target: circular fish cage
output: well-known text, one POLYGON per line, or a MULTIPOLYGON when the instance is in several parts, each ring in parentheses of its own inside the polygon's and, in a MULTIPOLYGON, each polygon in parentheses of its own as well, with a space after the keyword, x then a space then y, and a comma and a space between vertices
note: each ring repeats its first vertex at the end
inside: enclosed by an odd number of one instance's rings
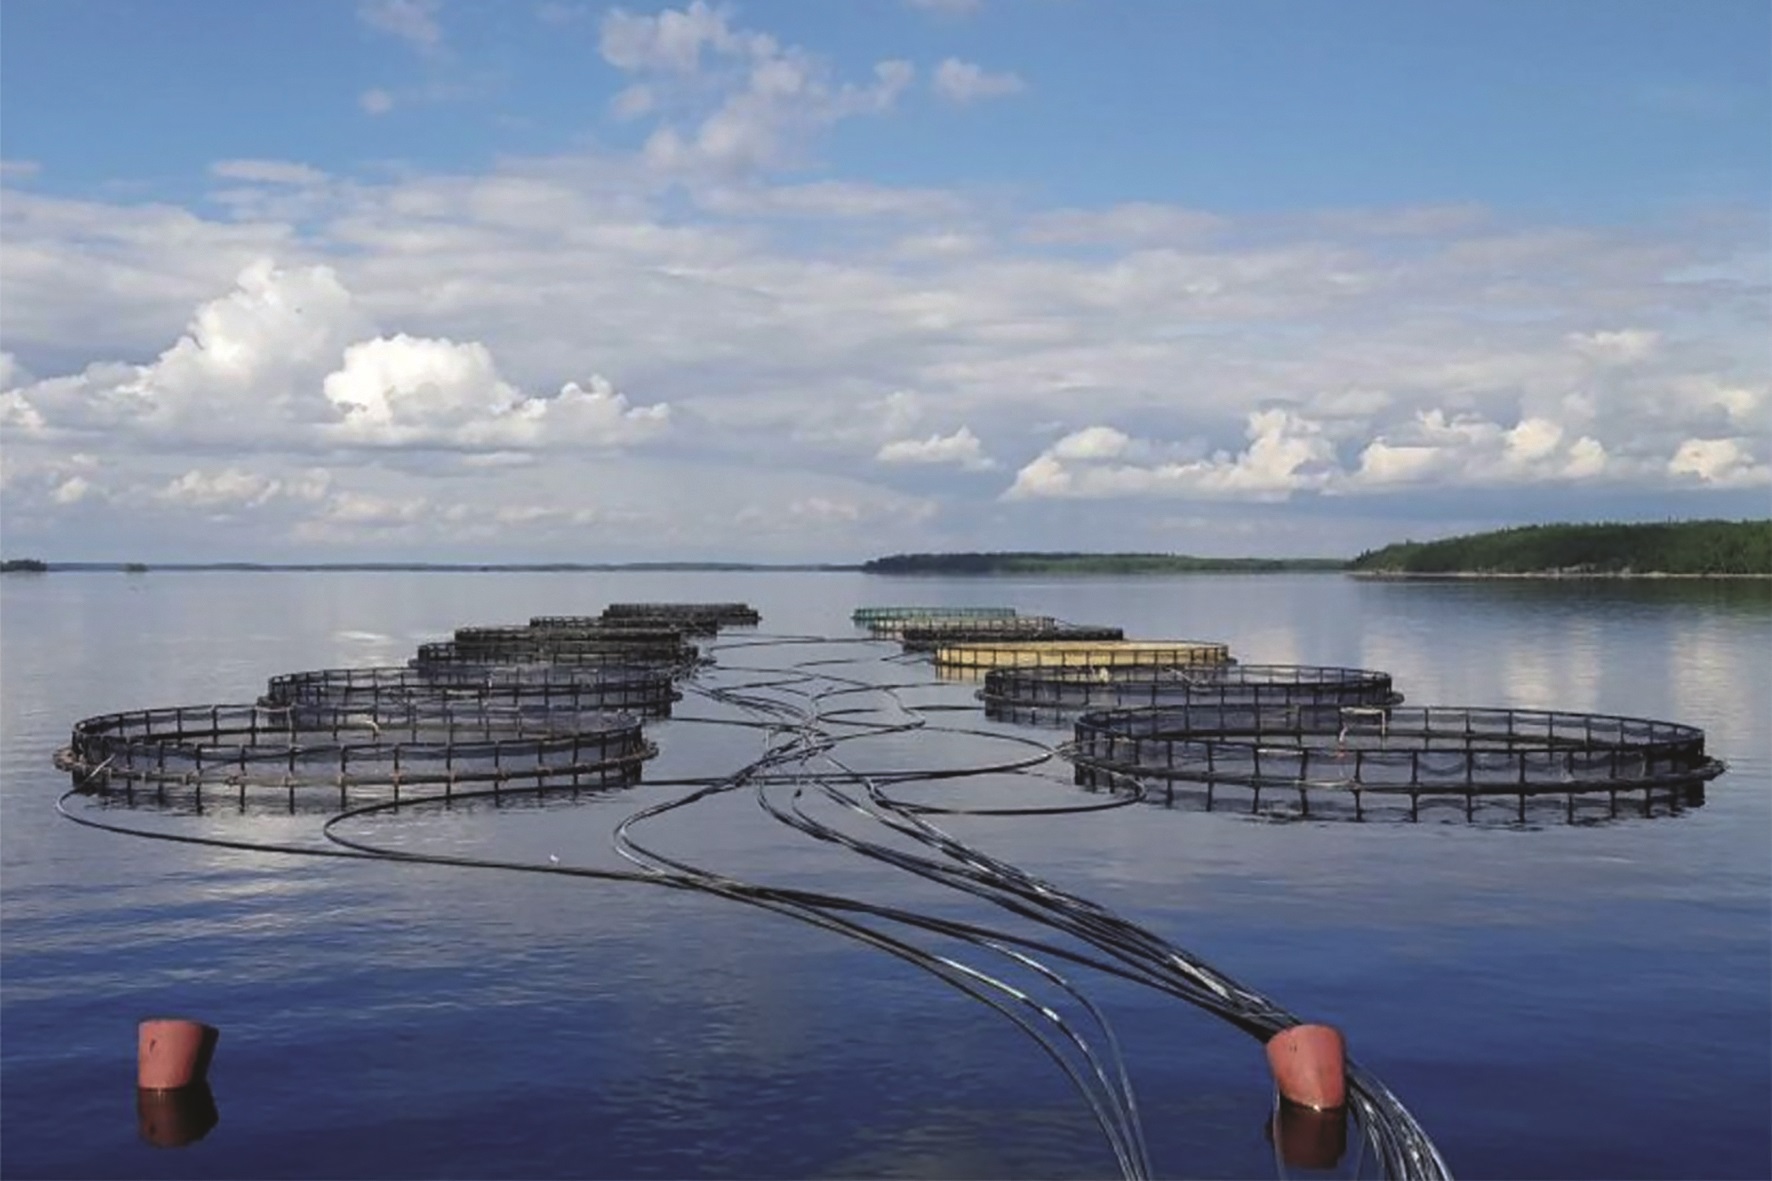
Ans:
POLYGON ((719 632, 720 624, 715 618, 692 616, 636 616, 615 617, 593 616, 535 616, 529 622, 529 627, 537 631, 552 633, 583 631, 619 632, 655 629, 669 629, 678 631, 686 635, 711 636, 719 632))
POLYGON ((1036 725, 1061 725, 1073 720, 1076 714, 1093 710, 1212 704, 1264 706, 1317 705, 1340 706, 1394 706, 1404 699, 1394 691, 1391 675, 1380 671, 1322 666, 1221 664, 1168 667, 1139 666, 1091 669, 1034 666, 998 668, 987 671, 978 696, 992 719, 1036 725))
POLYGON ((298 791, 368 792, 398 796, 402 789, 443 787, 446 798, 459 786, 618 786, 637 781, 642 763, 658 751, 644 736, 640 720, 628 715, 436 701, 381 705, 371 710, 316 706, 211 705, 135 711, 96 716, 76 723, 69 745, 56 753, 55 766, 71 773, 82 792, 132 791, 141 783, 159 791, 237 790, 243 804, 249 791, 287 791, 292 805, 298 791))
POLYGON ((1048 631, 1058 626, 1058 620, 1049 616, 979 616, 954 614, 941 616, 911 616, 878 620, 866 625, 871 634, 877 638, 902 639, 909 631, 937 631, 947 628, 987 633, 991 635, 1016 633, 1024 631, 1035 632, 1048 631))
POLYGON ((688 670, 700 659, 696 646, 679 638, 667 642, 648 638, 625 639, 613 636, 552 639, 524 637, 501 640, 445 641, 421 644, 411 666, 422 670, 441 665, 478 665, 485 666, 551 664, 628 665, 688 670))
POLYGON ((603 613, 603 618, 607 620, 641 617, 662 620, 693 619, 711 620, 718 625, 753 626, 761 622, 761 615, 753 606, 738 602, 630 602, 608 604, 603 613))
POLYGON ((539 706, 630 713, 648 717, 666 717, 680 696, 667 671, 621 665, 589 666, 496 666, 444 665, 423 669, 388 667, 313 670, 272 676, 260 704, 266 706, 310 705, 355 709, 390 703, 433 700, 480 701, 490 705, 539 706))
POLYGON ((452 635, 459 649, 469 650, 479 647, 515 644, 568 644, 582 641, 636 646, 651 645, 676 645, 683 642, 684 630, 674 626, 610 626, 599 622, 589 625, 538 628, 532 625, 512 626, 475 626, 458 628, 452 635))
POLYGON ((944 644, 934 648, 934 662, 941 671, 981 676, 992 668, 1019 667, 1072 668, 1094 671, 1127 667, 1164 668, 1221 665, 1231 662, 1227 644, 1195 641, 1097 641, 1036 639, 1023 641, 998 640, 993 642, 944 644))
POLYGON ((1020 620, 999 621, 996 626, 975 627, 969 624, 950 626, 907 626, 899 637, 906 652, 930 652, 941 646, 974 643, 984 644, 1000 641, 1122 641, 1125 634, 1121 628, 1044 622, 1023 624, 1020 620))
POLYGON ((1213 705, 1089 712, 1078 719, 1066 755, 1093 784, 1115 776, 1162 784, 1172 800, 1176 780, 1207 784, 1213 795, 1226 785, 1246 789, 1251 811, 1263 811, 1263 794, 1298 816, 1361 819, 1388 811, 1418 819, 1424 806, 1450 805, 1474 820, 1478 806, 1503 806, 1525 823, 1530 806, 1553 805, 1574 821, 1579 809, 1619 816, 1621 794, 1631 803, 1639 792, 1644 815, 1661 808, 1677 811, 1703 802, 1703 784, 1726 768, 1706 754, 1702 729, 1678 723, 1609 715, 1497 708, 1213 705))
POLYGON ((876 624, 910 620, 1012 618, 1018 615, 1014 607, 990 606, 934 606, 914 607, 892 606, 863 606, 852 611, 852 622, 857 626, 871 628, 876 624))

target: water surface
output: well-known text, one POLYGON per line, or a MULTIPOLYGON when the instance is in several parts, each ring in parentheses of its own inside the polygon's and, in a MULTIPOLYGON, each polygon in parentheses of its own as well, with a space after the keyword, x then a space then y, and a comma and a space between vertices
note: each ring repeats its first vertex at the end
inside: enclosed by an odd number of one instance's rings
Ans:
MULTIPOLYGON (((457 626, 594 612, 615 599, 746 600, 762 610, 765 632, 853 636, 847 615, 860 604, 997 602, 1149 638, 1223 639, 1242 660, 1389 670, 1411 703, 1568 709, 1664 718, 1702 726, 1731 770, 1684 816, 1593 825, 1285 824, 1150 805, 1060 818, 953 818, 955 835, 1138 920, 1307 1017, 1330 1021, 1418 1115, 1460 1176, 1749 1177, 1772 1175, 1772 590, 1760 583, 1366 583, 1331 575, 1094 579, 885 579, 843 574, 156 573, 10 576, 0 581, 0 1168, 8 1177, 1111 1176, 1115 1164, 1074 1092, 1024 1036, 911 966, 777 915, 647 887, 409 865, 342 863, 154 842, 85 830, 56 817, 50 756, 78 717, 121 708, 252 700, 274 672, 396 662, 457 626), (221 1122, 199 1144, 158 1150, 138 1138, 132 1063, 135 1022, 161 1012, 200 1016, 224 1031, 212 1077, 221 1122)), ((1257 1043, 1186 1005, 1112 981, 1090 981, 1125 1045, 1158 1171, 1171 1176, 1273 1176, 1263 1124, 1272 1095, 1257 1043)), ((803 885, 979 919, 975 904, 787 831, 738 794, 673 814, 648 832, 660 847, 738 878, 803 885)), ((403 815, 365 828, 389 846, 613 866, 608 832, 622 816, 675 790, 644 785, 619 796, 403 815)), ((650 727, 663 750, 650 778, 710 774, 757 756, 757 734, 695 722, 721 710, 691 697, 675 720, 650 727)), ((252 841, 313 841, 317 818, 214 810, 199 818, 127 817, 252 841)), ((1000 758, 1005 743, 929 735, 855 748, 881 765, 1000 758)), ((1078 794, 1059 779, 990 778, 916 787, 918 798, 1060 799, 1078 794)), ((940 685, 906 695, 916 703, 972 705, 972 685, 940 685)), ((1002 725, 1000 732, 1051 741, 1057 733, 1002 725)))

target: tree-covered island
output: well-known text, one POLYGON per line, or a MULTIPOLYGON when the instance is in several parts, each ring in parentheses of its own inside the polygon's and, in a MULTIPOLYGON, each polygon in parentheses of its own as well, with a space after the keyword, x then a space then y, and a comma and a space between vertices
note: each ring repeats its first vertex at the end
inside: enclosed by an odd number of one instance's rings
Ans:
POLYGON ((1729 521, 1714 520, 1637 524, 1606 523, 1533 525, 1425 542, 1407 541, 1360 554, 1347 567, 1352 574, 1371 576, 1553 576, 1576 577, 1619 576, 1772 576, 1772 520, 1729 521))

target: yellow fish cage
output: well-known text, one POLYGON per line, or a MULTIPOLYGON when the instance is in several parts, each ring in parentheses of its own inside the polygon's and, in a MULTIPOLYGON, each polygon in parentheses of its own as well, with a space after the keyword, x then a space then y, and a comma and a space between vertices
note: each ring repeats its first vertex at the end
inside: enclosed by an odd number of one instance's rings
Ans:
POLYGON ((1029 639, 945 644, 934 648, 933 659, 938 672, 951 679, 980 679, 991 669, 1010 667, 1039 667, 1098 670, 1135 667, 1158 668, 1213 666, 1233 663, 1227 643, 1198 641, 1096 640, 1029 639))

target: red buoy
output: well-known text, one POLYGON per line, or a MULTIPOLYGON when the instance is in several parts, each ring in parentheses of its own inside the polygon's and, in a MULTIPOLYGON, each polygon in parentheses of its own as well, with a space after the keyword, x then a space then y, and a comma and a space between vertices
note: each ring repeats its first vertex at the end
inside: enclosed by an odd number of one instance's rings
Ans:
POLYGON ((1346 1099, 1345 1043, 1340 1031, 1328 1025, 1300 1024, 1273 1036, 1266 1044, 1267 1058, 1278 1089, 1283 1098, 1301 1106, 1318 1110, 1344 1107, 1346 1099))
POLYGON ((196 1021, 181 1019, 149 1019, 141 1022, 138 1029, 138 1088, 153 1091, 177 1089, 204 1082, 219 1034, 216 1028, 196 1021))

